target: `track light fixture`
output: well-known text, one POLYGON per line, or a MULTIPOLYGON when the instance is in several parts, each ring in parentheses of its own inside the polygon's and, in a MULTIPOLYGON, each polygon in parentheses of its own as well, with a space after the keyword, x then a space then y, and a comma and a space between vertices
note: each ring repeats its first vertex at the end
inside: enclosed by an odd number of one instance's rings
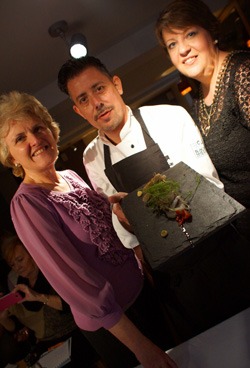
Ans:
POLYGON ((77 59, 78 58, 83 57, 87 55, 87 43, 86 39, 84 35, 80 33, 77 33, 73 35, 70 42, 70 53, 72 57, 77 59))
POLYGON ((51 37, 59 37, 63 39, 66 43, 69 48, 70 55, 74 58, 78 58, 83 57, 87 55, 87 42, 86 38, 83 34, 79 33, 73 34, 69 43, 66 38, 66 33, 68 30, 68 25, 66 21, 64 19, 53 24, 49 27, 48 31, 51 37))

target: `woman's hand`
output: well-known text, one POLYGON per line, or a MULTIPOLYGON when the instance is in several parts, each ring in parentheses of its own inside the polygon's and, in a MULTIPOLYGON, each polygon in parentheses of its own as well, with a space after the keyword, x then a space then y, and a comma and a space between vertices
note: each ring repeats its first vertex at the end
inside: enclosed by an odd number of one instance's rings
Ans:
POLYGON ((141 353, 136 354, 137 358, 140 362, 144 368, 178 368, 176 363, 171 359, 169 355, 160 349, 150 341, 149 340, 147 345, 147 342, 144 347, 142 346, 140 347, 141 351, 141 353))
POLYGON ((21 291, 24 295, 24 297, 20 303, 24 302, 25 301, 41 301, 40 298, 41 294, 36 292, 33 290, 28 286, 24 284, 17 284, 14 289, 13 291, 15 292, 19 292, 21 291))
POLYGON ((9 313, 8 309, 4 309, 6 310, 0 311, 0 323, 3 324, 3 322, 7 320, 9 317, 9 313))
POLYGON ((10 318, 10 314, 8 309, 6 309, 0 312, 0 324, 8 331, 13 332, 15 329, 15 321, 10 318))
POLYGON ((50 307, 58 310, 62 310, 62 300, 59 295, 46 294, 38 293, 26 285, 24 284, 17 284, 14 289, 15 293, 17 291, 22 291, 20 292, 24 293, 24 297, 20 303, 24 302, 25 301, 36 302, 40 302, 50 307))
POLYGON ((134 324, 123 314, 120 320, 112 327, 108 330, 116 337, 133 352, 136 356, 138 360, 144 368, 178 368, 175 362, 162 350, 158 347, 140 332, 134 324))

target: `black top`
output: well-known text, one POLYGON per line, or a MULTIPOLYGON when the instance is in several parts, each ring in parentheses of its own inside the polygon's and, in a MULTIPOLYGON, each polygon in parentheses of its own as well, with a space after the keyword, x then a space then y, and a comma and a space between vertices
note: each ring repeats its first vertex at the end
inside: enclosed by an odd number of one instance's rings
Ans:
POLYGON ((219 102, 215 113, 211 118, 211 127, 206 137, 202 132, 201 127, 199 97, 194 100, 194 112, 193 116, 202 134, 207 151, 211 158, 218 172, 221 181, 224 183, 226 192, 246 207, 250 208, 250 52, 240 51, 233 54, 228 65, 223 79, 218 98, 219 102))
POLYGON ((224 184, 226 192, 246 207, 247 211, 243 215, 235 224, 239 231, 250 240, 250 223, 249 219, 250 207, 250 96, 250 52, 246 51, 234 51, 231 56, 223 77, 218 88, 219 88, 217 104, 215 111, 211 118, 211 122, 209 131, 206 136, 201 130, 202 114, 199 93, 194 100, 193 117, 202 134, 207 151, 216 169, 221 180, 224 184))

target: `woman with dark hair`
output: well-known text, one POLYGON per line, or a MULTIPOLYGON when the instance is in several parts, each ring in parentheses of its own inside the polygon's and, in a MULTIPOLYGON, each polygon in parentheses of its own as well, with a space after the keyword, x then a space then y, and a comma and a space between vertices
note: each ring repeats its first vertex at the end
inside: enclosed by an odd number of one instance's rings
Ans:
POLYGON ((250 243, 250 225, 249 221, 250 207, 250 81, 250 52, 246 50, 225 51, 222 46, 223 38, 220 34, 220 23, 210 10, 208 6, 199 0, 174 0, 161 13, 156 24, 156 33, 160 43, 166 50, 173 64, 183 75, 198 82, 197 94, 194 98, 193 117, 202 134, 206 149, 214 164, 227 193, 245 206, 247 210, 243 216, 234 223, 241 235, 246 237, 250 243))
MULTIPOLYGON (((166 50, 174 66, 185 76, 194 80, 198 85, 193 105, 193 117, 200 130, 208 153, 228 194, 247 208, 231 225, 223 229, 224 233, 220 231, 213 238, 214 248, 209 255, 203 256, 207 268, 201 270, 209 283, 203 287, 210 293, 207 300, 203 299, 203 311, 210 311, 207 315, 207 320, 216 318, 218 322, 250 306, 250 286, 249 282, 250 274, 250 223, 249 219, 250 211, 250 52, 245 50, 226 51, 221 45, 220 24, 207 5, 199 0, 174 0, 162 11, 156 23, 156 32, 159 42, 166 50)), ((196 276, 199 265, 193 267, 193 280, 190 284, 198 286, 200 279, 196 276)))

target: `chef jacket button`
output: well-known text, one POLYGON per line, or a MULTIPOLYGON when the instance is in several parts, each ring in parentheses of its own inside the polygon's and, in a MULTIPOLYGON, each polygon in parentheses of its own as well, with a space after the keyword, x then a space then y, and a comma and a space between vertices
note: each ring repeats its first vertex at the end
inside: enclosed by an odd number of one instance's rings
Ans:
POLYGON ((131 144, 131 148, 134 148, 134 146, 135 145, 131 144))

